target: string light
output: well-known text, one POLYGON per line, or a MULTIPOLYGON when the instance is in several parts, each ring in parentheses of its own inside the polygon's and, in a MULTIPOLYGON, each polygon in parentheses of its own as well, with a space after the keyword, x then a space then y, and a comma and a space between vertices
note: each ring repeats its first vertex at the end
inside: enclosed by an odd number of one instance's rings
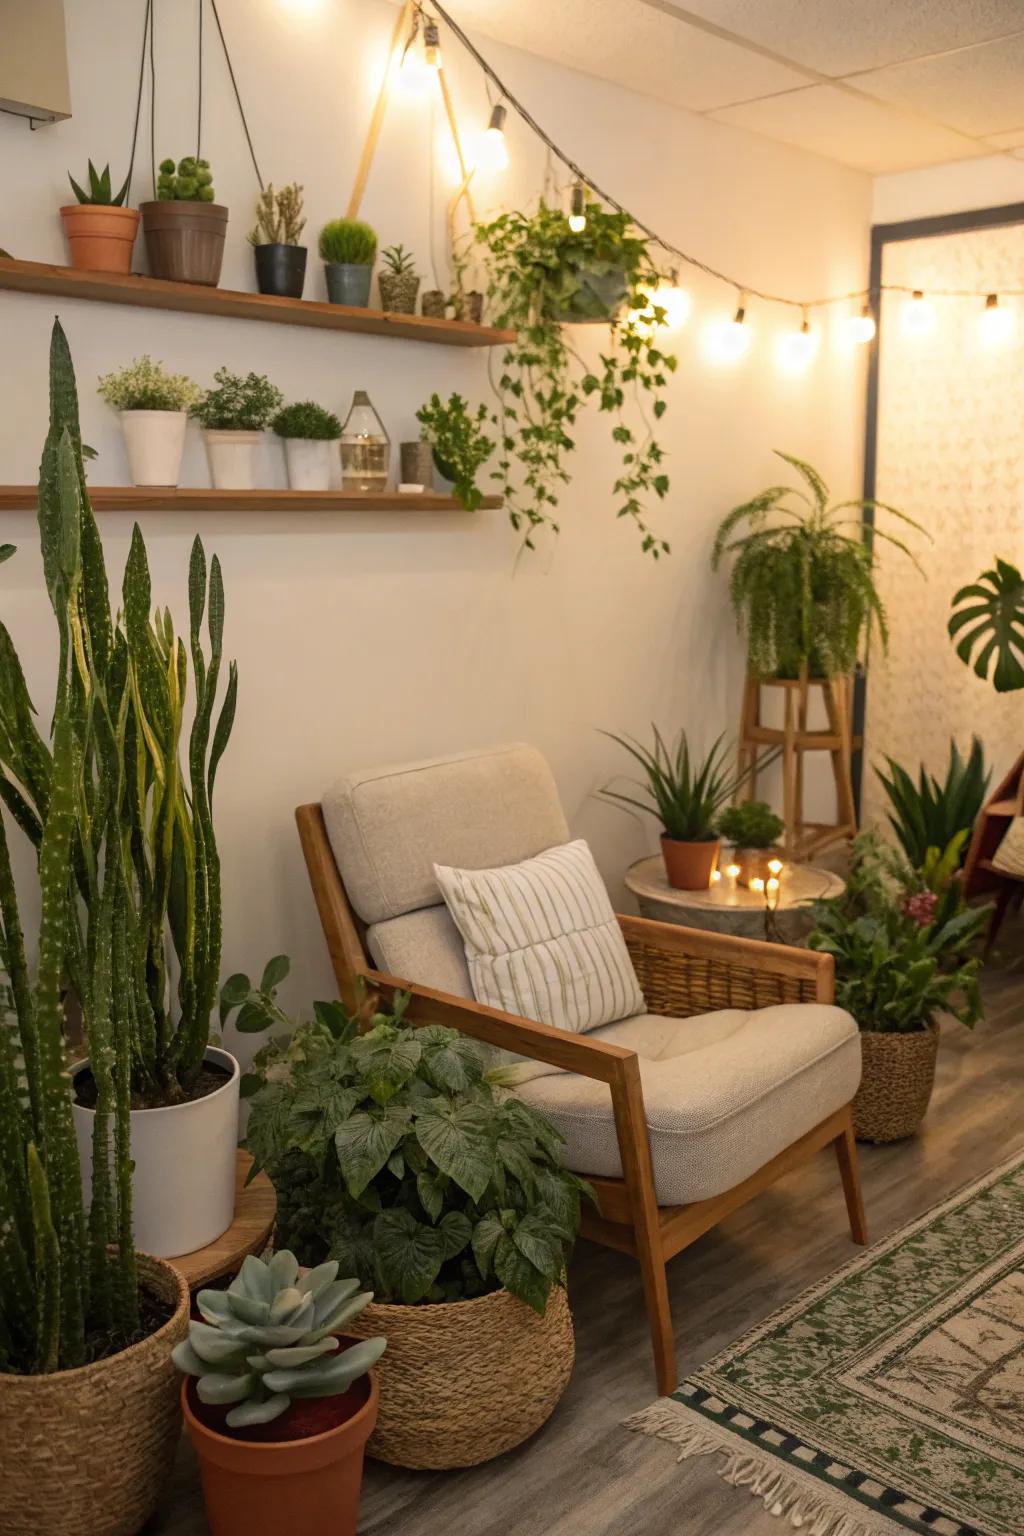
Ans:
POLYGON ((442 62, 439 40, 439 31, 437 21, 432 18, 425 20, 423 37, 425 62, 430 69, 437 71, 441 70, 442 62))
POLYGON ((874 339, 876 332, 876 322, 869 304, 865 303, 862 307, 860 313, 849 318, 847 325, 848 337, 853 344, 864 344, 869 343, 874 339))
POLYGON ((782 338, 779 344, 779 359, 784 367, 793 371, 801 370, 809 364, 817 349, 818 337, 812 330, 806 309, 802 313, 802 318, 799 330, 789 333, 782 338))
POLYGON ((492 108, 488 126, 481 138, 479 149, 477 169, 487 172, 499 172, 507 168, 510 161, 505 137, 504 126, 507 116, 507 108, 499 103, 492 108))
POLYGON ((931 306, 925 298, 922 290, 913 290, 910 300, 904 304, 901 316, 903 333, 910 337, 921 337, 931 330, 933 323, 933 315, 931 306))
POLYGON ((746 323, 746 294, 741 292, 735 315, 731 321, 720 322, 710 327, 708 335, 708 348, 714 360, 724 363, 735 363, 747 352, 751 338, 749 328, 746 323))
POLYGON ((577 181, 572 189, 570 209, 568 224, 570 231, 577 234, 582 233, 586 227, 586 202, 585 191, 582 181, 577 181))
POLYGON ((994 293, 987 296, 983 310, 979 318, 979 334, 983 342, 989 346, 999 345, 1009 340, 1014 330, 1014 316, 1012 310, 1006 307, 1000 306, 998 295, 994 293))
POLYGON ((777 858, 772 858, 767 865, 769 872, 772 876, 778 878, 783 870, 783 861, 777 858))

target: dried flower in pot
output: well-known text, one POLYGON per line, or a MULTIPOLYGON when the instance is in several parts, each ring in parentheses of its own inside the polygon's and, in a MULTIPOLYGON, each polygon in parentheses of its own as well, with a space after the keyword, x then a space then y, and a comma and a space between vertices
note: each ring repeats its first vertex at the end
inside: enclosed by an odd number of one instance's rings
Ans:
POLYGON ((378 279, 382 309, 387 312, 409 314, 415 314, 421 279, 415 268, 415 258, 400 244, 385 249, 382 253, 383 266, 378 279))
POLYGON ((127 452, 132 483, 137 486, 178 486, 189 411, 201 396, 201 389, 187 376, 170 374, 160 362, 153 362, 147 354, 124 368, 99 379, 98 392, 107 404, 119 412, 127 452))
POLYGON ((286 406, 276 414, 271 423, 272 429, 284 444, 289 484, 293 490, 326 491, 330 489, 331 465, 338 457, 335 445, 341 436, 342 428, 338 417, 312 401, 302 401, 286 406))
POLYGON ((718 822, 718 834, 733 846, 733 861, 739 869, 738 880, 745 888, 754 879, 767 880, 778 872, 777 841, 784 831, 784 823, 764 801, 746 801, 733 805, 723 812, 718 822))
POLYGON ((140 206, 150 268, 154 277, 215 287, 219 281, 228 221, 228 208, 216 203, 209 161, 190 156, 182 159, 176 167, 173 160, 166 159, 160 163, 156 199, 140 206))
POLYGON ((259 293, 298 299, 302 297, 308 250, 298 243, 306 222, 303 216, 303 186, 293 183, 285 186, 277 193, 271 183, 262 192, 257 205, 257 222, 247 237, 253 248, 259 293))
POLYGON ((320 255, 324 262, 329 302, 357 307, 368 307, 373 267, 377 251, 377 235, 370 225, 354 219, 340 218, 327 223, 321 230, 318 245, 320 255))
POLYGON ((113 192, 109 164, 99 173, 90 159, 88 165, 88 187, 84 188, 69 175, 69 181, 76 198, 76 203, 62 207, 60 211, 73 268, 126 274, 131 272, 132 255, 139 222, 139 211, 124 206, 130 183, 130 173, 117 193, 113 192))

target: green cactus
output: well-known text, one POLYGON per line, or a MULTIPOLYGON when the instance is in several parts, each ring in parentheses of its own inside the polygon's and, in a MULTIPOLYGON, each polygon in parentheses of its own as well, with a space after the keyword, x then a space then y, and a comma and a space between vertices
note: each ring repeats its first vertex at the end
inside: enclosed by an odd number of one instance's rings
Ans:
POLYGON ((215 197, 209 161, 186 155, 177 165, 170 157, 160 162, 156 190, 157 200, 199 201, 213 202, 215 197))
POLYGON ((372 1292, 360 1292, 358 1279, 337 1280, 338 1262, 328 1261, 300 1277, 296 1257, 286 1250, 277 1252, 267 1265, 252 1255, 245 1259, 241 1272, 226 1290, 201 1290, 195 1301, 203 1321, 191 1321, 189 1339, 176 1346, 171 1356, 181 1372, 198 1378, 197 1392, 201 1403, 232 1406, 225 1419, 231 1428, 271 1422, 289 1407, 292 1398, 328 1397, 344 1392, 379 1359, 387 1344, 383 1337, 370 1338, 342 1350, 335 1335, 372 1300, 372 1292))

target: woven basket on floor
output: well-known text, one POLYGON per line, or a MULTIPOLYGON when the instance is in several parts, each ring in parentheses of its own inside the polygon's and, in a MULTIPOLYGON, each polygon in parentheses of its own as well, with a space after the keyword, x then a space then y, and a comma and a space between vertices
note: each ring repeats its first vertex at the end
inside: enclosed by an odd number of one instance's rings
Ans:
POLYGON ((158 1331, 131 1348, 85 1367, 36 1376, 0 1375, 0 1536, 134 1536, 154 1511, 170 1469, 180 1432, 179 1375, 169 1358, 172 1347, 186 1337, 189 1314, 189 1291, 182 1277, 165 1261, 139 1256, 139 1278, 154 1295, 175 1307, 174 1314, 158 1331))
POLYGON ((933 1091, 939 1035, 938 1026, 930 1025, 924 1030, 907 1033, 890 1033, 861 1030, 863 1072, 861 1083, 853 1102, 854 1131, 859 1139, 875 1142, 889 1142, 909 1137, 917 1131, 927 1110, 933 1091))
POLYGON ((574 1361, 574 1335, 565 1289, 553 1288, 543 1319, 504 1289, 478 1298, 449 1304, 404 1306, 371 1303, 346 1329, 361 1336, 386 1335, 387 1347, 376 1368, 380 1379, 380 1406, 377 1425, 367 1445, 368 1454, 391 1464, 413 1468, 445 1469, 474 1465, 498 1456, 523 1442, 547 1420, 566 1387, 574 1361))

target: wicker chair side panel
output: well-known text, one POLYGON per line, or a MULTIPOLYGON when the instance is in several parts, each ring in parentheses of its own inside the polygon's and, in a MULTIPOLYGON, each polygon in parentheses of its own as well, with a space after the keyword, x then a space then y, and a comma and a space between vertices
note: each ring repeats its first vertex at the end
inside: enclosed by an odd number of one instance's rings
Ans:
POLYGON ((671 953, 634 941, 627 945, 649 1012, 666 1016, 686 1017, 728 1008, 755 1009, 785 1003, 814 1002, 815 983, 812 977, 793 977, 727 961, 671 953))

